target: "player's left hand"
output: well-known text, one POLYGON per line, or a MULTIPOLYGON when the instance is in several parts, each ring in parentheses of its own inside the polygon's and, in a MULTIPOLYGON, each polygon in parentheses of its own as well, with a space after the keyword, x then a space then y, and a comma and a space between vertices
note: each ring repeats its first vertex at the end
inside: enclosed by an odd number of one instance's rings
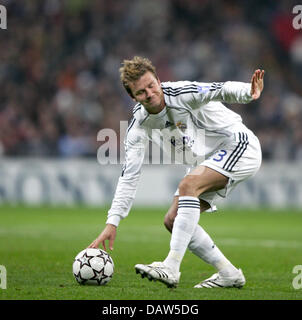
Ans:
POLYGON ((251 95, 254 100, 258 99, 260 96, 264 86, 264 82, 263 80, 265 71, 263 70, 257 69, 254 73, 251 79, 251 95))

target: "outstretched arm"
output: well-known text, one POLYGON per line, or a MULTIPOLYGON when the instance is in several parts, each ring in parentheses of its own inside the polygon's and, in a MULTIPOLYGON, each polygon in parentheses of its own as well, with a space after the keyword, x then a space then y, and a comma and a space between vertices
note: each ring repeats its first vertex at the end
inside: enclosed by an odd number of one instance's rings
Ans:
POLYGON ((195 96, 196 104, 196 108, 200 107, 200 102, 204 104, 210 101, 220 101, 228 103, 248 103, 254 100, 259 98, 264 87, 263 82, 264 74, 264 70, 257 69, 254 73, 251 79, 250 83, 239 82, 237 81, 229 81, 222 83, 212 82, 214 83, 200 83, 196 82, 196 86, 199 93, 195 96))
POLYGON ((254 100, 258 99, 260 96, 264 86, 264 82, 263 80, 265 71, 263 70, 257 69, 254 73, 251 79, 251 95, 254 100))
POLYGON ((126 152, 125 157, 125 163, 123 167, 122 173, 119 179, 113 201, 110 209, 108 212, 108 216, 105 227, 98 237, 87 247, 92 248, 97 248, 102 244, 103 247, 107 252, 106 241, 109 240, 109 249, 113 251, 114 242, 116 237, 117 227, 120 221, 128 215, 134 199, 140 175, 141 168, 144 158, 145 146, 144 131, 134 127, 131 130, 128 128, 125 145, 126 152))

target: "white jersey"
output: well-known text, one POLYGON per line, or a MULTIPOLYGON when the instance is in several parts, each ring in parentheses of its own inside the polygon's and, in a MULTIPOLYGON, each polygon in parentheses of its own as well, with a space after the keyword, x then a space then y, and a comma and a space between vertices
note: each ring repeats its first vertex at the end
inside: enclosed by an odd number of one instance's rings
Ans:
POLYGON ((205 83, 185 81, 177 82, 162 82, 162 87, 166 106, 159 114, 149 114, 142 104, 137 104, 133 110, 133 117, 128 128, 125 140, 125 162, 108 215, 107 224, 119 225, 120 220, 128 215, 135 196, 146 148, 150 140, 159 145, 165 152, 173 157, 176 162, 195 166, 215 153, 236 131, 239 126, 241 131, 248 130, 242 123, 241 116, 224 106, 221 101, 228 103, 247 103, 252 101, 250 83, 235 82, 215 83, 205 83))

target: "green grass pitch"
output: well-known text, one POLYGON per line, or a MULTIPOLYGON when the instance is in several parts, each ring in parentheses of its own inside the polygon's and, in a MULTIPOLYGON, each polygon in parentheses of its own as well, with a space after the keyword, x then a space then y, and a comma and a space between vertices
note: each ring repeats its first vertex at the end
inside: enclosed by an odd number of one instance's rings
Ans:
POLYGON ((112 280, 105 286, 79 286, 72 275, 72 265, 75 255, 89 244, 103 228, 108 208, 89 208, 83 207, 65 208, 2 206, 0 210, 0 265, 5 265, 7 272, 7 289, 0 289, 0 299, 13 300, 41 299, 64 300, 84 299, 97 300, 248 300, 291 300, 302 299, 302 289, 294 289, 292 283, 295 276, 293 272, 294 265, 302 265, 302 212, 297 210, 274 210, 270 209, 256 210, 221 210, 213 214, 207 213, 201 214, 200 223, 212 237, 215 242, 232 262, 243 269, 247 282, 243 289, 192 289, 195 284, 213 274, 215 270, 188 251, 185 256, 181 268, 182 275, 178 289, 170 289, 158 282, 151 282, 135 274, 134 267, 135 263, 146 263, 163 260, 168 252, 170 235, 163 226, 163 218, 167 208, 142 208, 134 207, 129 216, 121 222, 115 243, 114 251, 110 253, 115 263, 115 272, 112 280))

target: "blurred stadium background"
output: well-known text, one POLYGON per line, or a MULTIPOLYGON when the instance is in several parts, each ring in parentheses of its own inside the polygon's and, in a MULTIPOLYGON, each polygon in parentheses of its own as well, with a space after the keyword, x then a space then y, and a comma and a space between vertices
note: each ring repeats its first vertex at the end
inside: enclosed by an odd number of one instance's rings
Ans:
MULTIPOLYGON (((99 205, 110 203, 120 171, 120 165, 102 166, 97 163, 97 152, 103 141, 97 141, 97 133, 104 128, 113 129, 117 134, 117 140, 112 147, 119 154, 120 121, 130 120, 133 103, 120 84, 118 70, 123 59, 138 55, 149 57, 156 65, 161 80, 197 80, 205 82, 235 80, 248 82, 255 68, 266 69, 265 88, 261 99, 246 106, 229 106, 243 116, 244 121, 260 138, 263 150, 264 164, 259 174, 227 201, 245 205, 256 205, 301 206, 302 112, 302 34, 292 26, 294 1, 253 1, 165 0, 158 1, 144 0, 105 1, 63 0, 28 1, 2 0, 8 11, 8 30, 0 30, 0 152, 1 158, 0 203, 26 202, 31 204, 50 203, 72 204, 77 203, 99 205)), ((154 204, 154 198, 159 205, 168 203, 183 172, 166 167, 146 166, 136 204, 154 204), (158 191, 150 190, 150 184, 159 186, 158 191)))

